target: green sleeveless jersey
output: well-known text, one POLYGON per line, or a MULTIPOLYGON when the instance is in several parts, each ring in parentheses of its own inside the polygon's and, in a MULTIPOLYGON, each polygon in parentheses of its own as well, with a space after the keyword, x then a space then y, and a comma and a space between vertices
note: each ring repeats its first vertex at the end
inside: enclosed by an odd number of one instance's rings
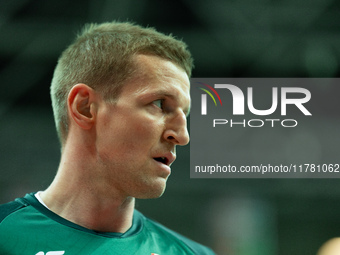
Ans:
POLYGON ((8 255, 80 255, 93 254, 108 255, 132 255, 136 254, 151 255, 203 254, 214 254, 212 250, 186 238, 149 219, 136 210, 134 211, 132 227, 125 233, 115 233, 97 232, 77 225, 59 216, 48 209, 37 200, 33 193, 31 193, 22 198, 0 206, 0 255, 8 255))

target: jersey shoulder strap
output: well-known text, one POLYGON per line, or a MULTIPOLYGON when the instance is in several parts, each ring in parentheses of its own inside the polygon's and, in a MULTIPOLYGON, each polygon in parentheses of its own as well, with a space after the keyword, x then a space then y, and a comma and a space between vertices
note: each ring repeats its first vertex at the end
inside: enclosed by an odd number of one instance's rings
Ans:
POLYGON ((0 223, 8 216, 18 210, 22 208, 27 206, 28 205, 26 201, 25 203, 25 200, 21 198, 19 198, 15 200, 5 204, 0 205, 0 223))

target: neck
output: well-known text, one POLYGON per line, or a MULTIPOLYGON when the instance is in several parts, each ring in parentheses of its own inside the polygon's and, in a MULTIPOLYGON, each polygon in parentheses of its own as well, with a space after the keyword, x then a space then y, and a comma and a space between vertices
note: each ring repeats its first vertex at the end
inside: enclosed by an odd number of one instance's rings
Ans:
POLYGON ((111 232, 124 233, 131 227, 132 223, 134 207, 135 201, 133 197, 128 197, 123 200, 114 198, 108 199, 102 198, 88 192, 79 190, 79 192, 62 192, 53 190, 53 183, 48 189, 41 193, 41 198, 49 209, 60 216, 76 224, 92 230, 104 232, 111 232))
POLYGON ((95 231, 124 233, 131 227, 132 223, 135 200, 133 197, 125 196, 116 191, 111 187, 103 187, 101 182, 96 183, 90 173, 94 171, 88 166, 95 166, 87 160, 79 161, 69 160, 62 158, 58 172, 54 180, 47 190, 41 192, 41 198, 50 210, 62 217, 76 224, 95 231))

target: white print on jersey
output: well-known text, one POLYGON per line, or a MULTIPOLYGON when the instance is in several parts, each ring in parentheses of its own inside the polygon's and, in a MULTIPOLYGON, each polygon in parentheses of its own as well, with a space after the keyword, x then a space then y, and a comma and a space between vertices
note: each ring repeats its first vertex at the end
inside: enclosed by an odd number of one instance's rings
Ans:
POLYGON ((66 252, 64 251, 50 251, 45 254, 45 253, 41 251, 42 252, 39 252, 35 255, 62 255, 66 252))

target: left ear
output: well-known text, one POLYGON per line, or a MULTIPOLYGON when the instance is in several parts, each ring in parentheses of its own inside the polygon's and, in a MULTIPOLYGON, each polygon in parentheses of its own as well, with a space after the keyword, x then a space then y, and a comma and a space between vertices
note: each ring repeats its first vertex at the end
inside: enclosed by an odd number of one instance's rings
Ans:
POLYGON ((96 101, 98 96, 94 90, 85 84, 78 84, 73 86, 69 93, 68 98, 68 111, 70 116, 78 126, 84 129, 90 129, 93 125, 96 117, 97 111, 97 105, 96 101))

